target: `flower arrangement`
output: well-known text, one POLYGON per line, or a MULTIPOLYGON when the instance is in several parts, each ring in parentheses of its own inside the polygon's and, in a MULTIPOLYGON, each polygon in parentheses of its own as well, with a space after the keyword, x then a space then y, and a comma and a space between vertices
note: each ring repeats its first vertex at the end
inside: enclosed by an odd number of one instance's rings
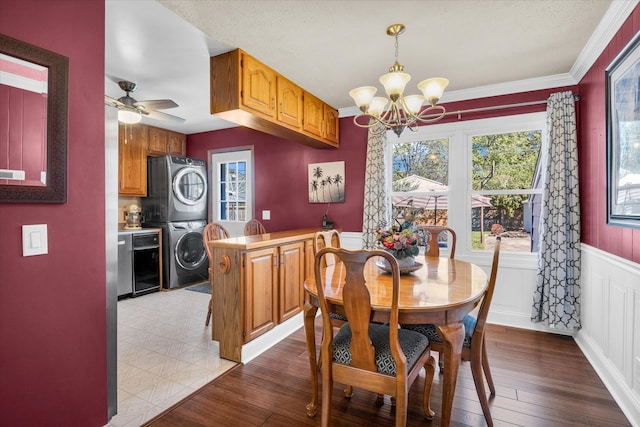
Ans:
POLYGON ((401 231, 376 229, 376 238, 379 246, 391 253, 395 258, 400 259, 417 256, 419 252, 418 239, 410 229, 405 229, 401 231))

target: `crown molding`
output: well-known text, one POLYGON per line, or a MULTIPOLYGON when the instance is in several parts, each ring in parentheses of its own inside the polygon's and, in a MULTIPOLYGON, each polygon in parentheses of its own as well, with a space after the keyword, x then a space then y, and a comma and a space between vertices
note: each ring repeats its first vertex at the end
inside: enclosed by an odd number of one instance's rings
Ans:
POLYGON ((583 78, 610 42, 613 37, 619 30, 638 4, 640 0, 614 0, 594 32, 581 52, 573 66, 569 72, 578 82, 583 78))

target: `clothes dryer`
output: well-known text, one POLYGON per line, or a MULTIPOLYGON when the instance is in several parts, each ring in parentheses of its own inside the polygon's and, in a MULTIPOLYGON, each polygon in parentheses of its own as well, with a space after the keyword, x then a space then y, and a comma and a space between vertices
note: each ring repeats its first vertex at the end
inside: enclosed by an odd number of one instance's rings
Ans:
POLYGON ((207 253, 203 243, 203 232, 206 225, 206 219, 180 222, 160 223, 145 223, 145 228, 150 226, 162 228, 163 242, 162 248, 163 256, 163 288, 170 289, 181 287, 193 283, 208 280, 208 271, 209 263, 207 253))
POLYGON ((147 197, 142 198, 142 212, 146 222, 166 223, 170 222, 198 220, 207 218, 207 168, 204 160, 173 156, 147 157, 147 197))

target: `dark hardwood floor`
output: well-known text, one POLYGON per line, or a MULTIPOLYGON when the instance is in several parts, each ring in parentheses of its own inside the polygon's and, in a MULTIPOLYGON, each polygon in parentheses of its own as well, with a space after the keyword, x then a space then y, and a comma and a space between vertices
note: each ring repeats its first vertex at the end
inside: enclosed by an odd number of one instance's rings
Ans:
MULTIPOLYGON (((490 363, 497 392, 496 397, 490 401, 491 411, 495 425, 540 426, 626 426, 630 424, 571 337, 490 325, 486 335, 490 363)), ((302 328, 246 365, 240 365, 202 388, 146 424, 153 427, 174 426, 320 426, 320 414, 310 419, 306 414, 305 407, 310 398, 310 381, 304 333, 302 328)), ((394 413, 387 396, 382 407, 375 406, 375 393, 357 389, 352 399, 344 399, 342 384, 336 384, 334 389, 331 426, 394 426, 394 413)), ((452 416, 452 426, 486 426, 473 384, 468 362, 463 362, 460 368, 452 416)), ((440 426, 441 378, 436 374, 432 395, 432 408, 437 412, 433 421, 424 420, 421 408, 421 397, 424 380, 416 381, 411 391, 407 426, 440 426)), ((317 327, 318 339, 321 330, 317 327)))

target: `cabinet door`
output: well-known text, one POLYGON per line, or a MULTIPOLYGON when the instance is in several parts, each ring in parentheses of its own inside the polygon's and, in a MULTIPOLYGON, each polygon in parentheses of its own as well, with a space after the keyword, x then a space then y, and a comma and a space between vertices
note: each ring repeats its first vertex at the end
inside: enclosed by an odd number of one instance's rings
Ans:
POLYGON ((303 289, 305 263, 304 248, 304 242, 297 242, 291 244, 280 246, 280 260, 279 277, 280 281, 279 292, 279 322, 283 322, 298 313, 302 311, 304 294, 303 289))
POLYGON ((168 133, 165 129, 158 128, 149 126, 149 133, 148 154, 153 155, 164 155, 167 153, 168 133))
POLYGON ((180 156, 184 157, 186 154, 186 135, 180 133, 169 131, 168 134, 168 152, 167 154, 176 156, 180 156))
POLYGON ((145 197, 147 194, 147 159, 146 161, 147 150, 148 130, 146 126, 138 124, 132 125, 126 125, 120 124, 118 133, 119 145, 118 155, 119 159, 119 195, 140 196, 145 197))
POLYGON ((333 142, 337 147, 339 136, 339 115, 338 111, 329 106, 325 104, 324 107, 324 138, 329 141, 333 142))
POLYGON ((262 114, 270 118, 275 118, 276 88, 276 73, 268 67, 248 55, 242 55, 242 104, 246 107, 262 114))
POLYGON ((312 135, 319 137, 323 137, 323 118, 324 120, 323 107, 324 104, 321 100, 309 93, 305 92, 303 102, 303 130, 312 135))
POLYGON ((277 310, 278 256, 277 247, 265 249, 245 253, 245 315, 244 342, 246 343, 274 327, 277 322, 277 310))
POLYGON ((302 89, 282 76, 277 76, 277 120, 282 123, 286 124, 297 129, 302 128, 302 89))

